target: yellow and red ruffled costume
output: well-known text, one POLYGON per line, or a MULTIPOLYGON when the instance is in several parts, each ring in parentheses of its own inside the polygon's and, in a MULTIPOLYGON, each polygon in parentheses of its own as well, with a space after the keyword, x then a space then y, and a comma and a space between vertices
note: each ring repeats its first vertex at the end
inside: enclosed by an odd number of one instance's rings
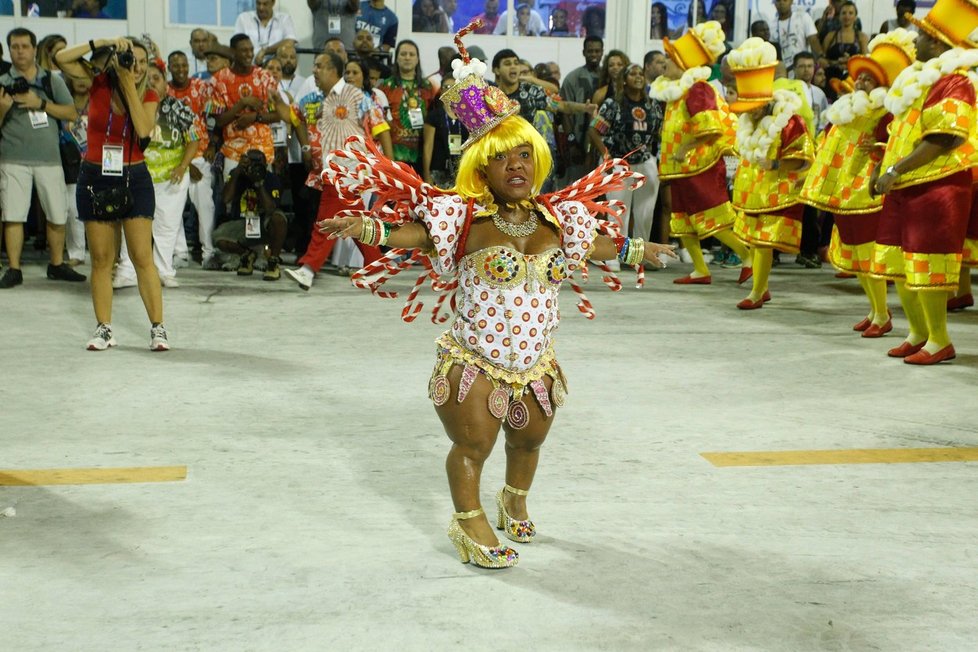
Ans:
POLYGON ((807 174, 800 196, 801 201, 816 208, 833 214, 835 225, 829 250, 830 260, 835 267, 849 273, 869 273, 883 201, 882 196, 872 192, 870 181, 874 170, 879 166, 882 157, 877 150, 870 150, 867 146, 887 141, 887 127, 893 118, 882 104, 887 89, 879 88, 869 94, 859 91, 840 97, 830 110, 829 119, 834 122, 824 134, 812 165, 807 174))
POLYGON ((802 101, 792 91, 780 90, 775 92, 773 114, 764 117, 756 125, 748 113, 742 114, 738 128, 738 151, 742 158, 734 181, 732 203, 739 212, 733 233, 748 246, 774 248, 787 253, 798 253, 800 244, 803 206, 799 201, 799 195, 806 172, 767 169, 757 164, 761 161, 803 160, 810 163, 814 159, 813 142, 804 120, 798 113, 802 101))
POLYGON ((734 226, 736 212, 730 202, 726 186, 726 169, 722 157, 733 150, 736 133, 736 124, 727 104, 714 87, 706 81, 711 70, 704 66, 686 71, 680 80, 669 82, 658 81, 652 85, 651 96, 666 103, 659 170, 660 179, 670 183, 672 202, 670 230, 673 237, 691 236, 702 239, 734 226), (705 135, 715 135, 715 139, 703 142, 689 151, 682 161, 675 160, 674 155, 683 145, 705 135))
POLYGON ((972 201, 972 177, 970 169, 977 163, 975 141, 975 84, 965 70, 965 66, 978 64, 978 51, 953 49, 930 61, 916 64, 902 73, 887 97, 886 106, 895 115, 881 166, 884 170, 909 155, 921 139, 930 134, 944 134, 964 138, 962 145, 899 177, 884 202, 871 271, 874 276, 891 279, 905 279, 907 289, 950 291, 957 289, 972 201), (911 103, 907 98, 906 87, 915 87, 920 93, 911 103), (941 75, 942 66, 951 67, 954 72, 941 75))

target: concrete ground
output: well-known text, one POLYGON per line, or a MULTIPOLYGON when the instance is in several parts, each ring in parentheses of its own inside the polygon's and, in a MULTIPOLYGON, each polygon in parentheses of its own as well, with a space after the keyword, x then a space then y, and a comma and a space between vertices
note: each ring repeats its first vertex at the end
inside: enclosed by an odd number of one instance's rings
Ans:
MULTIPOLYGON (((488 571, 461 564, 445 534, 451 511, 443 467, 448 442, 425 394, 439 328, 427 321, 400 323, 401 301, 384 301, 352 288, 347 279, 323 274, 307 294, 289 282, 181 269, 182 288, 164 290, 172 352, 148 352, 148 325, 135 289, 117 291, 113 321, 120 347, 100 354, 83 350, 94 324, 87 286, 48 282, 40 265, 27 266, 25 286, 0 292, 0 468, 10 470, 187 466, 186 481, 0 487, 0 507, 16 510, 0 522, 0 650, 416 650, 971 651, 978 648, 978 469, 973 462, 716 467, 701 452, 977 447, 978 311, 969 310, 950 319, 958 358, 937 368, 913 368, 884 354, 904 336, 906 324, 892 291, 895 331, 881 340, 864 340, 849 329, 866 311, 857 282, 787 264, 774 269, 771 304, 753 313, 733 308, 747 292, 734 284, 737 271, 716 269, 714 286, 681 288, 670 281, 689 265, 650 274, 647 288, 610 294, 593 276, 588 288, 599 317, 591 323, 578 315, 567 287, 557 348, 571 391, 547 443, 528 506, 540 532, 513 570, 488 571)), ((501 449, 487 464, 482 496, 489 510, 504 475, 501 449)))

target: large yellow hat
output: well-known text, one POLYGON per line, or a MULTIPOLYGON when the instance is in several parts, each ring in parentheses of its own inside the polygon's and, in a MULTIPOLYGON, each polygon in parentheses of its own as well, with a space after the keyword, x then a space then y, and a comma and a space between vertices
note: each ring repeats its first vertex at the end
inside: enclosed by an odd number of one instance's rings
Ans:
POLYGON ((729 64, 737 86, 738 100, 730 104, 730 110, 737 113, 743 113, 767 104, 773 100, 774 80, 777 64, 777 55, 773 45, 757 37, 750 37, 742 45, 731 52, 726 59, 729 64))
POLYGON ((920 21, 907 12, 906 17, 919 28, 931 36, 952 47, 974 48, 975 44, 968 38, 978 26, 978 0, 936 0, 935 4, 924 18, 920 21))
POLYGON ((725 50, 723 29, 719 21, 706 21, 693 27, 677 40, 671 41, 668 37, 663 38, 663 45, 670 58, 681 68, 685 70, 714 63, 725 50))
POLYGON ((916 49, 914 45, 916 34, 902 28, 896 28, 890 32, 881 34, 873 39, 869 44, 869 55, 857 55, 850 57, 847 64, 850 79, 854 80, 863 72, 870 74, 880 86, 890 87, 901 71, 913 63, 916 58, 916 49))

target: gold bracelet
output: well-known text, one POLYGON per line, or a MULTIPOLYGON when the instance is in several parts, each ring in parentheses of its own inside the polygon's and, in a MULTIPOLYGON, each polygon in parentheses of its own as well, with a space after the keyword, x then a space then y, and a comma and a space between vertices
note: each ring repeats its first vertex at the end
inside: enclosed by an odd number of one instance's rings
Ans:
POLYGON ((373 224, 372 220, 366 217, 362 217, 361 226, 361 232, 359 240, 365 244, 371 244, 373 237, 373 224))
POLYGON ((644 259, 644 253, 645 243, 643 239, 639 238, 632 238, 629 242, 629 248, 624 260, 625 264, 632 266, 638 265, 642 263, 644 259))

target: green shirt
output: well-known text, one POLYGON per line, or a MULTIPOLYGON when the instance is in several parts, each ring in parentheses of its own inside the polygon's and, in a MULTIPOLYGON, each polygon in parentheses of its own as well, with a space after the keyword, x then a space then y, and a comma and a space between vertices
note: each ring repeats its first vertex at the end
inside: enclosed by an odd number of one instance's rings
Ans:
POLYGON ((188 143, 199 140, 199 134, 196 115, 185 103, 170 96, 165 96, 159 104, 157 122, 149 145, 144 153, 147 166, 154 183, 161 183, 169 180, 169 175, 182 161, 188 143))

